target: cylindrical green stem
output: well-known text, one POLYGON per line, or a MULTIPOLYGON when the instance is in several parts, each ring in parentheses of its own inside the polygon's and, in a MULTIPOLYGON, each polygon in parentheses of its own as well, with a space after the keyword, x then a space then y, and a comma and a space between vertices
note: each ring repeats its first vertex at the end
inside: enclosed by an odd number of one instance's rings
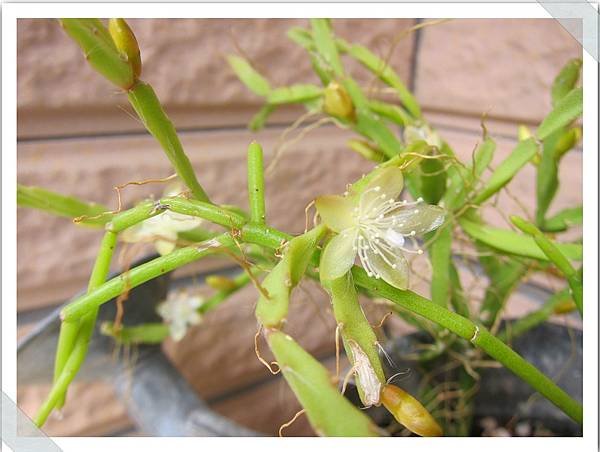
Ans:
POLYGON ((252 142, 248 149, 247 163, 248 167, 248 192, 251 221, 258 224, 265 224, 266 219, 265 200, 263 153, 261 146, 257 142, 252 142))
POLYGON ((80 297, 64 308, 61 313, 62 320, 73 321, 82 317, 91 312, 102 304, 117 296, 126 288, 134 288, 145 282, 189 263, 216 252, 222 247, 230 247, 234 246, 229 234, 223 234, 210 240, 206 246, 198 245, 177 249, 168 255, 162 256, 132 269, 114 278, 87 294, 80 297))
POLYGON ((175 197, 173 198, 164 198, 159 201, 160 205, 173 211, 181 214, 199 217, 227 228, 239 229, 245 224, 246 220, 242 215, 233 211, 205 202, 175 197))
POLYGON ((133 208, 127 210, 116 214, 110 222, 106 224, 106 229, 118 233, 128 228, 162 212, 161 206, 154 202, 149 200, 145 201, 142 201, 133 208))
POLYGON ((150 85, 139 80, 127 93, 130 103, 150 133, 155 137, 162 147, 181 180, 183 181, 192 192, 195 198, 201 201, 209 202, 209 198, 200 184, 197 179, 190 161, 185 153, 174 126, 164 111, 154 91, 150 85))
MULTIPOLYGON (((81 334, 82 331, 93 330, 95 323, 96 313, 91 313, 80 321, 66 322, 62 322, 55 360, 54 379, 55 384, 59 378, 75 346, 76 340, 81 340, 92 332, 87 332, 81 334)), ((88 293, 105 282, 110 269, 110 265, 116 244, 117 234, 108 230, 104 235, 91 275, 88 286, 88 293)), ((63 407, 66 394, 66 389, 62 396, 57 403, 58 408, 63 407)), ((74 372, 78 372, 78 367, 74 372)))

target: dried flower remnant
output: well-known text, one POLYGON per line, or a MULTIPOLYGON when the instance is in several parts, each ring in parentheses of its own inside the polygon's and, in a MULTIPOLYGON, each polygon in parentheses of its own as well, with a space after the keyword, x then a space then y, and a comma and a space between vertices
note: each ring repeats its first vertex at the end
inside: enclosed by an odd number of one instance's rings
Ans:
POLYGON ((365 353, 355 341, 350 340, 348 343, 352 353, 352 357, 353 365, 357 379, 357 383, 363 389, 364 399, 363 401, 366 407, 368 407, 380 404, 380 397, 382 385, 378 378, 368 357, 365 353))
POLYGON ((169 326, 170 334, 175 341, 181 340, 186 334, 188 327, 199 324, 203 318, 197 310, 204 302, 204 299, 198 295, 190 295, 184 291, 175 291, 170 293, 165 301, 158 305, 157 312, 169 326))
POLYGON ((424 204, 421 198, 414 202, 396 200, 403 189, 403 180, 402 171, 396 167, 377 169, 365 187, 357 193, 349 194, 345 196, 331 195, 322 196, 316 199, 316 207, 324 223, 333 231, 338 233, 327 245, 322 255, 320 271, 322 278, 328 280, 340 277, 351 269, 357 255, 368 275, 385 281, 395 287, 403 290, 408 287, 408 263, 403 253, 411 253, 422 254, 422 250, 416 247, 415 237, 436 229, 444 222, 445 211, 441 207, 424 204), (408 240, 414 245, 410 248, 405 245, 408 240))

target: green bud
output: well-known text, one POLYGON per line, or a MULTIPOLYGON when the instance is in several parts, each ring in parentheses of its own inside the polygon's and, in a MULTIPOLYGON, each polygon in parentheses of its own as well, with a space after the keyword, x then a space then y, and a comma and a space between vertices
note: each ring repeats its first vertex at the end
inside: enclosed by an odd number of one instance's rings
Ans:
POLYGON ((133 32, 124 19, 118 18, 114 19, 109 19, 108 29, 114 43, 119 52, 124 56, 131 67, 136 81, 140 77, 142 69, 140 51, 137 41, 133 32))
POLYGON ((345 88, 336 81, 331 81, 325 90, 324 103, 324 109, 327 114, 346 119, 351 119, 354 115, 354 106, 350 97, 345 88))
POLYGON ((223 276, 217 275, 208 275, 205 280, 208 286, 214 289, 219 290, 233 290, 237 288, 236 283, 231 279, 223 276))

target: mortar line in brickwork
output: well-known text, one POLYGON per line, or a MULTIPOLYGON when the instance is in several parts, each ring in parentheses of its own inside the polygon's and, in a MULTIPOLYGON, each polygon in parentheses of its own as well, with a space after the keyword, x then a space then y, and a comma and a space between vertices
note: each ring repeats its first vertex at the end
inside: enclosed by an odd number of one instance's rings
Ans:
MULTIPOLYGON (((418 68, 419 56, 420 46, 421 48, 422 29, 418 28, 415 32, 411 52, 410 66, 409 85, 409 89, 414 93, 416 93, 416 84, 418 68)), ((413 26, 419 25, 424 19, 417 18, 413 26)))
MULTIPOLYGON (((138 130, 118 131, 112 131, 92 133, 85 133, 69 135, 55 135, 17 138, 17 143, 22 144, 49 141, 69 141, 91 139, 121 138, 149 136, 148 132, 142 128, 138 130)), ((248 131, 246 124, 227 124, 229 125, 204 127, 185 127, 177 128, 177 132, 183 135, 192 133, 213 132, 239 132, 248 131)), ((282 122, 280 123, 265 125, 264 130, 284 130, 294 122, 282 122)), ((325 125, 322 127, 334 127, 331 125, 325 125)))

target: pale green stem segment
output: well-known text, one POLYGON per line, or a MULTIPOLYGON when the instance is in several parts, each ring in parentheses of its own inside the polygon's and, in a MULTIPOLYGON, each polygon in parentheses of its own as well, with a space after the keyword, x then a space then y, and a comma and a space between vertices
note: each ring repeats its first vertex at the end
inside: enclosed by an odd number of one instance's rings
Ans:
POLYGON ((353 365, 360 397, 365 406, 378 404, 381 388, 386 382, 385 376, 378 351, 378 340, 360 305, 351 273, 348 273, 342 277, 329 281, 321 280, 321 284, 326 288, 330 295, 335 319, 342 337, 346 353, 353 365), (361 381, 362 377, 368 381, 361 381))
POLYGON ((289 300, 291 292, 301 279, 305 272, 319 242, 327 230, 325 225, 320 225, 304 234, 292 239, 285 247, 282 258, 262 282, 262 287, 267 292, 268 298, 261 292, 256 308, 256 316, 260 323, 268 328, 279 328, 287 316, 289 307, 289 300))
POLYGON ((452 241, 452 223, 448 223, 440 227, 438 231, 432 232, 432 236, 437 236, 435 240, 431 245, 429 250, 432 269, 431 286, 431 293, 432 301, 441 306, 448 307, 451 294, 450 273, 450 269, 452 261, 451 249, 452 241))
MULTIPOLYGON (((492 254, 488 256, 482 255, 479 260, 485 271, 490 281, 486 289, 485 295, 480 307, 480 313, 479 317, 484 326, 489 327, 495 324, 498 316, 504 308, 511 294, 521 282, 528 270, 526 265, 514 259, 499 259, 497 255, 492 254)), ((484 248, 483 251, 487 250, 489 248, 484 248)))
POLYGON ((66 32, 80 47, 83 51, 86 59, 92 67, 112 83, 125 90, 130 89, 135 82, 135 77, 132 68, 126 59, 122 58, 107 30, 103 23, 99 19, 79 18, 71 19, 60 19, 60 24, 66 32))
POLYGON ((342 77, 344 74, 344 70, 333 35, 329 19, 311 19, 310 21, 312 26, 314 42, 317 50, 336 77, 342 77))
MULTIPOLYGON (((495 228, 463 217, 458 221, 462 228, 469 236, 503 253, 541 260, 548 261, 548 257, 539 247, 533 238, 507 229, 495 228)), ((558 248, 567 258, 579 261, 583 259, 583 245, 575 243, 555 243, 558 248)))
POLYGON ((197 179, 190 161, 185 153, 174 126, 164 111, 154 91, 150 85, 139 80, 127 93, 129 101, 149 132, 155 137, 162 147, 179 177, 192 192, 193 196, 198 200, 202 201, 209 202, 209 198, 200 184, 197 179))
POLYGON ((304 408, 310 424, 319 435, 335 437, 355 437, 378 436, 377 429, 368 416, 352 405, 338 390, 333 383, 332 378, 327 369, 293 340, 289 335, 277 330, 266 331, 266 338, 285 379, 304 408))
MULTIPOLYGON (((36 414, 33 422, 40 428, 45 422, 49 414, 56 405, 64 396, 66 390, 74 378, 86 355, 93 328, 85 328, 81 327, 76 339, 74 348, 70 354, 59 377, 54 383, 52 389, 44 402, 36 414)), ((95 321, 95 313, 91 313, 93 314, 95 321)))
POLYGON ((37 187, 17 184, 17 205, 21 207, 27 207, 42 210, 55 215, 76 219, 81 218, 81 220, 76 223, 88 226, 101 226, 111 219, 112 215, 108 211, 109 209, 102 205, 83 201, 75 197, 67 196, 61 194, 37 187))
POLYGON ((541 308, 511 323, 510 323, 497 335, 498 339, 504 342, 508 342, 535 327, 543 323, 554 313, 556 308, 561 304, 570 300, 570 295, 568 289, 565 289, 552 295, 544 304, 541 308))
POLYGON ((582 272, 575 269, 571 264, 568 259, 554 243, 533 224, 522 219, 516 216, 510 216, 511 222, 522 231, 531 236, 539 247, 544 253, 555 265, 563 274, 567 280, 571 289, 574 301, 581 315, 583 315, 583 285, 582 272))
POLYGON ((132 208, 117 214, 113 218, 110 222, 106 224, 106 230, 118 233, 132 226, 161 213, 161 206, 153 201, 148 200, 141 202, 132 208))
POLYGON ((100 327, 102 334, 113 337, 117 343, 125 345, 154 344, 161 344, 169 335, 169 326, 165 323, 149 323, 132 326, 123 326, 116 332, 113 324, 109 322, 105 322, 100 327))
POLYGON ((260 145, 256 142, 252 142, 248 149, 247 163, 248 167, 248 190, 250 213, 250 218, 252 222, 259 224, 265 224, 266 220, 265 199, 264 171, 263 158, 263 151, 260 145))
POLYGON ((205 247, 201 244, 177 249, 167 255, 159 257, 151 261, 134 268, 112 279, 64 307, 61 313, 62 320, 73 321, 81 318, 106 302, 119 295, 127 287, 131 289, 136 287, 143 283, 210 254, 214 254, 224 247, 230 248, 234 246, 231 237, 227 233, 214 238, 205 247))
POLYGON ((364 270, 354 267, 352 271, 356 283, 368 290, 393 302, 442 326, 479 347, 489 355, 530 385, 574 420, 581 424, 583 420, 583 410, 581 404, 570 397, 550 379, 509 347, 491 334, 485 327, 476 325, 471 321, 436 304, 412 292, 399 290, 382 281, 369 278, 364 270))
MULTIPOLYGON (((86 356, 88 340, 93 332, 97 312, 92 312, 79 321, 69 322, 63 322, 61 325, 55 361, 54 376, 54 385, 60 380, 60 376, 74 349, 77 345, 76 342, 85 341, 85 348, 82 356, 86 356)), ((88 293, 104 283, 110 270, 110 265, 116 244, 117 238, 117 234, 109 231, 104 235, 91 275, 88 285, 88 293)), ((57 400, 57 408, 61 408, 64 404, 67 387, 65 387, 61 397, 57 400)), ((74 375, 78 372, 83 360, 80 363, 72 362, 74 367, 70 370, 74 375)))
POLYGON ((536 155, 537 149, 537 145, 532 137, 518 143, 513 151, 498 167, 487 182, 485 186, 475 197, 472 202, 474 204, 479 204, 488 199, 510 182, 520 169, 536 155))
POLYGON ((188 200, 181 198, 164 198, 159 201, 160 205, 173 211, 181 214, 199 217, 219 225, 232 229, 239 229, 245 224, 247 220, 241 213, 206 202, 192 200, 188 200))

